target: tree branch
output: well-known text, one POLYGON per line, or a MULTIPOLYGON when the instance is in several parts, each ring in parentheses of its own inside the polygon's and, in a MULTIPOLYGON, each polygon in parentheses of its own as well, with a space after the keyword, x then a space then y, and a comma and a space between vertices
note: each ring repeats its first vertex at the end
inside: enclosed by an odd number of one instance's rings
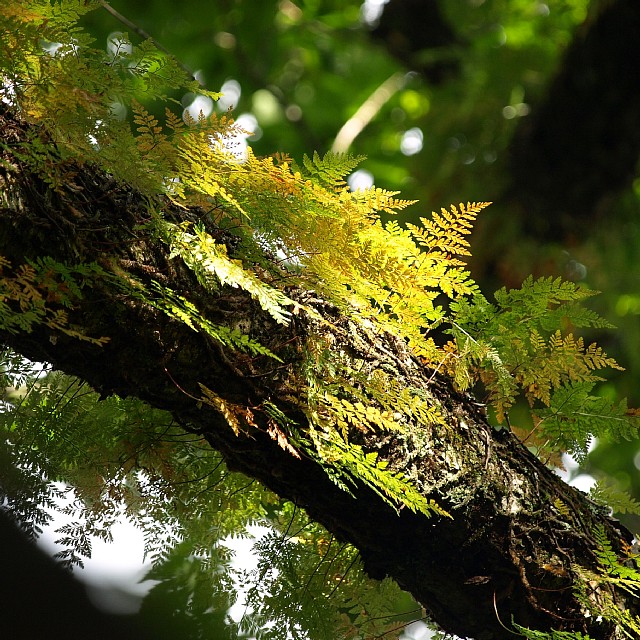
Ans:
MULTIPOLYGON (((178 258, 170 258, 166 247, 139 228, 148 218, 148 203, 133 190, 88 166, 67 167, 67 183, 54 192, 9 151, 26 138, 30 127, 0 110, 0 131, 5 144, 0 162, 0 189, 4 204, 0 212, 0 253, 17 265, 44 255, 75 263, 97 262, 112 272, 132 274, 145 284, 153 280, 169 283, 173 291, 190 296, 214 323, 246 327, 252 336, 280 357, 284 364, 274 367, 274 360, 227 349, 106 281, 96 283, 70 313, 70 321, 90 336, 108 336, 111 340, 103 347, 76 340, 41 324, 28 333, 0 332, 0 340, 33 360, 46 361, 85 380, 103 394, 135 395, 154 406, 171 411, 184 428, 202 433, 232 469, 242 471, 298 505, 340 539, 356 545, 371 577, 391 576, 423 605, 446 631, 487 640, 503 638, 511 621, 531 628, 577 630, 602 639, 615 638, 613 630, 585 616, 571 588, 577 578, 576 568, 595 569, 593 530, 603 524, 615 547, 631 536, 575 490, 565 485, 506 430, 494 431, 474 398, 457 393, 446 380, 424 368, 399 339, 344 315, 309 291, 291 290, 288 295, 316 311, 320 318, 300 310, 289 326, 278 325, 243 290, 224 287, 214 294, 204 290, 178 258), (396 510, 365 484, 356 481, 351 495, 335 485, 315 458, 291 455, 270 436, 265 403, 274 402, 303 433, 308 421, 296 398, 304 351, 313 340, 350 355, 365 377, 380 368, 404 386, 414 388, 443 408, 446 426, 411 423, 401 433, 349 433, 350 441, 378 454, 395 471, 406 475, 422 494, 448 511, 453 519, 396 510), (253 413, 237 434, 221 412, 194 399, 201 398, 203 384, 240 414, 249 410, 253 413)), ((182 210, 160 199, 153 204, 172 220, 199 218, 200 211, 182 210)), ((623 592, 616 592, 617 601, 636 612, 639 604, 623 592)), ((223 234, 209 224, 211 234, 223 234)))

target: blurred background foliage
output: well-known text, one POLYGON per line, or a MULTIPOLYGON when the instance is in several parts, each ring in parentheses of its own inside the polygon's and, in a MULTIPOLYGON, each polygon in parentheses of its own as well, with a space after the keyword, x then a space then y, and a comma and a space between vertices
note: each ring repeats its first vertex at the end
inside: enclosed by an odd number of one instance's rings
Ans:
MULTIPOLYGON (((304 153, 334 149, 367 156, 350 181, 354 188, 374 181, 381 188, 402 190, 402 197, 420 200, 403 216, 407 220, 459 201, 490 200, 495 204, 481 217, 473 239, 472 272, 487 293, 502 286, 517 287, 526 275, 559 275, 604 292, 591 303, 598 312, 618 326, 617 331, 588 336, 602 343, 628 370, 605 383, 600 391, 627 396, 632 407, 640 404, 640 238, 638 158, 640 145, 640 54, 635 42, 640 28, 640 4, 633 0, 451 0, 262 0, 190 0, 179 5, 169 0, 131 2, 114 0, 112 7, 180 59, 209 89, 226 93, 218 105, 192 101, 192 96, 174 96, 194 114, 231 108, 235 117, 252 134, 247 140, 257 154, 285 153, 299 160, 304 153)), ((640 442, 612 446, 601 441, 590 457, 588 471, 611 474, 623 488, 640 497, 640 442)), ((139 37, 105 10, 88 14, 88 29, 107 46, 123 33, 139 37)), ((627 520, 631 527, 640 529, 638 521, 627 520)))

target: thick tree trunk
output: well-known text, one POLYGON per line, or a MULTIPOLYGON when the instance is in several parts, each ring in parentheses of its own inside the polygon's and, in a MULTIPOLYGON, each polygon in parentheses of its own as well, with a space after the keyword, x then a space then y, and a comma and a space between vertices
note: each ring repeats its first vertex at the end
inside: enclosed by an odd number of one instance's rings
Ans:
MULTIPOLYGON (((3 636, 24 639, 46 638, 50 640, 113 640, 155 640, 159 638, 180 637, 175 626, 170 630, 176 635, 152 635, 132 617, 105 613, 93 604, 82 584, 42 551, 32 544, 7 516, 0 509, 0 539, 2 543, 2 578, 0 582, 0 598, 3 604, 3 636)), ((163 620, 165 625, 169 625, 171 621, 163 620)))
MULTIPOLYGON (((293 501, 340 538, 358 547, 368 572, 379 579, 388 574, 418 599, 446 631, 485 640, 509 637, 511 621, 533 628, 581 630, 603 640, 616 637, 610 629, 585 616, 572 591, 577 566, 595 569, 593 530, 602 523, 615 546, 631 537, 578 492, 565 485, 507 431, 494 431, 474 398, 456 393, 446 381, 423 367, 398 339, 343 315, 309 291, 292 291, 288 294, 314 308, 331 323, 321 322, 300 311, 289 326, 276 325, 244 291, 224 287, 215 295, 201 289, 192 274, 161 245, 138 228, 148 215, 148 204, 134 192, 89 167, 67 167, 68 184, 54 192, 8 151, 26 136, 28 127, 0 111, 0 137, 7 143, 0 164, 0 252, 15 265, 44 254, 74 263, 97 261, 107 269, 130 272, 145 283, 153 279, 191 297, 213 322, 243 328, 282 358, 284 365, 224 348, 106 282, 93 285, 69 316, 87 334, 111 338, 103 348, 82 342, 38 324, 31 333, 0 332, 0 339, 29 358, 48 362, 91 383, 102 394, 135 395, 153 405, 171 411, 186 428, 200 432, 223 454, 229 466, 256 478, 283 497, 293 501), (422 493, 449 511, 453 518, 417 515, 406 508, 397 512, 370 489, 357 484, 352 496, 336 487, 316 460, 291 456, 268 433, 267 417, 260 407, 272 401, 303 429, 307 420, 292 400, 303 350, 310 336, 350 355, 364 374, 381 368, 403 384, 418 389, 445 408, 447 427, 414 426, 399 434, 352 434, 352 439, 389 462, 392 469, 405 473, 422 493), (221 414, 197 401, 203 384, 232 406, 251 410, 253 417, 237 435, 221 414)), ((197 215, 157 201, 167 217, 176 219, 197 215)), ((617 592, 617 603, 637 611, 638 603, 617 592)))
POLYGON ((540 237, 554 238, 570 232, 574 236, 589 235, 591 222, 608 209, 607 204, 624 189, 628 189, 637 175, 637 165, 640 154, 640 72, 640 52, 637 42, 640 25, 640 4, 635 0, 617 0, 603 4, 602 10, 579 29, 563 60, 561 68, 549 88, 543 102, 534 106, 530 116, 523 119, 511 147, 513 200, 526 203, 526 224, 540 237))
MULTIPOLYGON (((630 187, 636 177, 640 148, 640 49, 637 44, 640 27, 640 4, 635 0, 612 0, 600 3, 601 7, 579 27, 541 101, 533 104, 531 114, 521 120, 509 149, 510 158, 508 194, 503 197, 511 202, 510 213, 520 212, 523 225, 539 239, 562 239, 567 236, 584 237, 593 232, 592 223, 610 211, 611 200, 630 187)), ((422 66, 420 53, 425 50, 460 45, 459 39, 442 17, 440 9, 445 4, 436 0, 391 0, 385 7, 383 17, 372 35, 384 43, 389 53, 433 83, 445 82, 455 75, 455 60, 422 66)))

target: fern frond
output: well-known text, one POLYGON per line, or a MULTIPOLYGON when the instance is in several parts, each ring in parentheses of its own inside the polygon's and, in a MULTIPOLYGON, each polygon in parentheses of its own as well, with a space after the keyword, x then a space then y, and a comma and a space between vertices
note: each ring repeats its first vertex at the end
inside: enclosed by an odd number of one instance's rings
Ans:
POLYGON ((418 201, 412 200, 397 199, 393 196, 399 195, 399 191, 390 191, 373 186, 369 188, 355 191, 350 195, 353 199, 364 211, 372 214, 376 212, 383 211, 390 214, 395 214, 418 201))
POLYGON ((281 361, 279 357, 270 350, 243 332, 237 327, 232 328, 209 321, 191 301, 169 288, 155 281, 151 281, 148 290, 139 281, 123 282, 119 282, 119 287, 129 295, 140 300, 170 317, 184 324, 194 331, 204 333, 223 345, 235 349, 253 354, 266 356, 281 361))
POLYGON ((508 291, 504 288, 495 293, 495 298, 501 309, 508 310, 517 309, 521 317, 531 320, 547 315, 550 308, 561 304, 581 301, 598 293, 588 289, 579 284, 569 281, 564 281, 560 278, 545 277, 534 280, 532 276, 528 276, 519 289, 513 289, 508 291))
POLYGON ((349 154, 341 154, 328 151, 322 158, 316 151, 311 158, 305 154, 303 157, 303 165, 306 175, 326 187, 333 189, 344 187, 346 183, 344 179, 354 168, 364 160, 364 156, 353 156, 349 154))
POLYGON ((464 236, 470 235, 477 214, 491 203, 489 202, 475 203, 460 204, 458 208, 452 205, 449 212, 443 208, 440 213, 432 212, 432 219, 420 218, 422 228, 407 223, 407 226, 416 239, 418 243, 426 249, 427 253, 436 252, 446 255, 470 255, 468 241, 464 236))
POLYGON ((591 395, 594 382, 568 382, 557 387, 550 395, 548 407, 535 410, 539 420, 537 428, 547 440, 549 449, 570 452, 580 461, 585 459, 591 438, 606 435, 616 440, 631 440, 640 436, 640 421, 636 418, 627 415, 627 406, 625 400, 615 404, 603 397, 591 395))
POLYGON ((366 452, 358 445, 346 442, 335 432, 321 433, 314 430, 310 434, 314 442, 317 453, 324 462, 330 466, 333 473, 329 475, 344 489, 348 489, 348 484, 353 484, 354 478, 366 484, 391 506, 397 509, 399 505, 406 506, 414 512, 419 512, 428 517, 435 514, 445 517, 451 517, 449 513, 437 505, 435 501, 424 496, 406 479, 400 474, 388 469, 388 462, 378 459, 377 452, 366 452))
POLYGON ((613 549, 610 541, 602 525, 597 525, 593 533, 599 547, 595 551, 598 562, 604 573, 601 575, 601 579, 614 583, 622 587, 633 595, 640 596, 640 573, 633 558, 630 562, 622 562, 618 555, 613 549))
POLYGON ((362 431, 374 431, 378 430, 389 431, 401 431, 402 427, 393 417, 390 411, 381 411, 371 404, 365 405, 361 402, 353 403, 344 398, 339 399, 326 391, 321 402, 329 413, 329 420, 343 433, 345 440, 351 426, 362 431))
POLYGON ((640 515, 640 502, 634 498, 626 491, 622 490, 620 486, 611 478, 600 478, 591 489, 589 493, 590 498, 604 507, 612 509, 613 513, 630 514, 640 515))
POLYGON ((580 632, 558 631, 553 630, 549 632, 544 632, 530 629, 514 623, 514 627, 519 634, 528 640, 597 640, 591 636, 580 632))
POLYGON ((435 425, 445 427, 446 423, 442 409, 434 398, 425 395, 424 390, 404 386, 385 372, 381 370, 375 370, 371 376, 363 381, 365 387, 375 401, 381 405, 388 415, 392 416, 396 422, 399 416, 408 419, 414 419, 425 427, 431 427, 435 425))
POLYGON ((218 243, 200 226, 195 227, 193 235, 174 225, 159 222, 163 227, 163 234, 171 248, 171 256, 180 256, 205 287, 216 290, 221 284, 246 290, 261 306, 267 312, 280 324, 288 324, 291 313, 284 307, 297 305, 280 290, 268 285, 244 267, 240 261, 230 259, 227 254, 226 246, 218 243))
POLYGON ((240 418, 243 408, 234 405, 225 400, 213 391, 204 385, 199 384, 202 394, 200 401, 212 407, 222 415, 235 434, 238 435, 244 430, 240 418))
POLYGON ((10 261, 0 256, 0 326, 9 333, 24 332, 31 332, 36 324, 43 324, 56 331, 71 337, 101 346, 109 342, 109 336, 93 337, 88 335, 79 327, 69 323, 67 310, 83 299, 83 289, 99 280, 108 277, 105 271, 95 263, 75 265, 69 265, 41 255, 37 260, 26 263, 13 268, 10 261))

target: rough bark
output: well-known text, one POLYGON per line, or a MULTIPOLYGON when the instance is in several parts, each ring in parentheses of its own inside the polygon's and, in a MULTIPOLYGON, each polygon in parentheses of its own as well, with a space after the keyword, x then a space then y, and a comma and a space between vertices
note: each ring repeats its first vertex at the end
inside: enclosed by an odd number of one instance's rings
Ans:
MULTIPOLYGON (((565 485, 508 432, 491 429, 481 406, 470 396, 457 394, 446 381, 425 368, 397 338, 363 325, 307 291, 289 292, 332 322, 321 323, 301 311, 287 328, 276 324, 242 290, 226 288, 214 295, 201 289, 189 270, 137 227, 148 215, 148 203, 132 190, 90 167, 67 167, 68 185, 54 192, 8 151, 25 137, 27 126, 0 111, 0 137, 7 143, 0 166, 0 253, 17 264, 44 254, 75 263, 93 261, 132 273, 143 281, 157 280, 193 298, 214 322, 242 327, 283 359, 283 365, 226 349, 106 283, 96 283, 72 312, 71 320, 89 334, 111 338, 102 348, 60 335, 40 324, 30 333, 11 334, 0 330, 0 339, 29 358, 47 362, 82 378, 103 394, 135 395, 157 407, 171 411, 184 427, 201 433, 223 454, 229 466, 256 478, 278 494, 295 502, 342 540, 349 541, 359 549, 368 572, 379 579, 388 574, 420 601, 443 628, 460 636, 489 640, 511 636, 505 628, 513 621, 532 628, 581 630, 604 640, 616 637, 610 629, 583 615, 572 591, 576 565, 594 569, 594 526, 603 523, 615 546, 631 537, 578 492, 565 485), (358 484, 352 497, 335 486, 315 459, 293 457, 268 435, 266 415, 259 408, 268 399, 304 428, 305 416, 290 398, 296 391, 303 348, 312 335, 358 361, 363 373, 382 368, 402 383, 419 389, 444 408, 448 427, 414 427, 398 434, 353 434, 353 439, 409 476, 421 492, 449 511, 453 518, 419 516, 405 508, 397 512, 371 490, 358 484), (253 410, 255 425, 236 434, 220 413, 193 400, 200 395, 202 383, 230 403, 253 410), (552 504, 558 498, 568 509, 563 515, 552 504)), ((167 217, 194 217, 198 212, 178 210, 158 200, 167 217)), ((636 610, 639 604, 618 593, 620 604, 636 610)))

